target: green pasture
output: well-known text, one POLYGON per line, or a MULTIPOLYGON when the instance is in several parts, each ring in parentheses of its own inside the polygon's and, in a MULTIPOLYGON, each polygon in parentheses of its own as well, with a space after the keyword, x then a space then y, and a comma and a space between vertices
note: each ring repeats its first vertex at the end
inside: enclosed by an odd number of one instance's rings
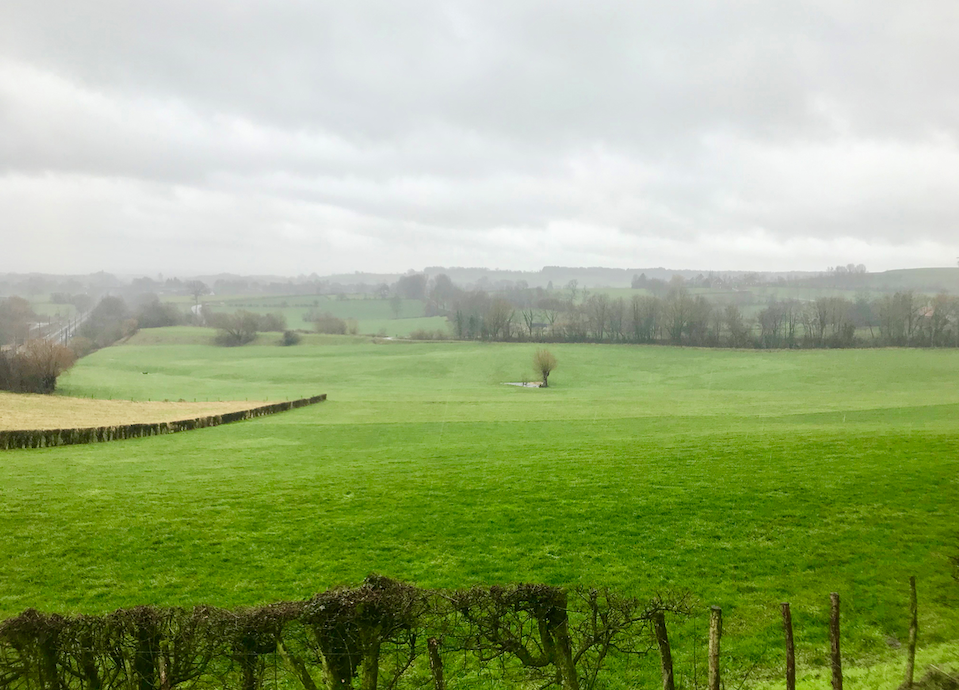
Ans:
MULTIPOLYGON (((340 299, 329 296, 279 296, 281 297, 227 298, 217 302, 212 301, 208 302, 216 308, 261 310, 265 312, 278 309, 294 309, 306 311, 313 308, 321 312, 327 312, 340 318, 350 318, 358 320, 387 319, 394 318, 390 299, 374 299, 358 298, 340 299)), ((399 318, 408 318, 424 316, 424 305, 422 301, 403 299, 401 303, 399 318)))
POLYGON ((338 318, 356 320, 359 333, 370 335, 383 334, 392 337, 405 337, 418 330, 450 332, 446 318, 436 316, 428 317, 424 315, 424 303, 418 300, 402 300, 398 317, 395 317, 390 300, 354 298, 342 300, 325 296, 274 296, 270 297, 237 297, 204 299, 203 303, 214 312, 231 312, 242 309, 260 314, 279 313, 283 315, 289 328, 303 330, 313 330, 314 324, 303 319, 311 309, 332 314, 338 318))
POLYGON ((276 416, 171 436, 75 447, 3 452, 0 456, 0 617, 29 608, 92 612, 141 603, 238 605, 301 597, 332 585, 358 582, 371 570, 427 586, 456 587, 479 583, 538 581, 566 585, 607 585, 642 596, 689 589, 703 614, 676 629, 677 672, 688 681, 694 650, 703 668, 702 648, 690 642, 693 629, 704 639, 706 606, 722 605, 730 669, 759 664, 758 679, 782 662, 779 601, 792 601, 801 668, 812 672, 828 663, 828 592, 842 593, 844 643, 849 667, 897 669, 908 623, 908 576, 919 578, 921 644, 951 649, 959 638, 959 582, 952 580, 950 558, 959 554, 959 352, 914 350, 736 351, 634 346, 555 345, 559 366, 545 390, 502 385, 530 378, 533 345, 388 341, 354 337, 308 336, 298 347, 277 347, 273 334, 241 348, 212 348, 203 329, 153 329, 82 360, 62 380, 61 395, 159 400, 279 399, 327 392, 328 402, 276 416))

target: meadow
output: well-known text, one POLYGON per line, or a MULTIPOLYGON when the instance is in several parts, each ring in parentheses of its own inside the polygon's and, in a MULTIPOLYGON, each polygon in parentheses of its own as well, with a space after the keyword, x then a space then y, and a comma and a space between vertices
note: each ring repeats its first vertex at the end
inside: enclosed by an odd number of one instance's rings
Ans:
MULTIPOLYGON (((332 296, 227 296, 204 297, 201 302, 213 312, 232 312, 241 309, 260 314, 278 313, 284 316, 288 328, 311 331, 316 325, 305 319, 310 310, 356 321, 357 333, 393 337, 405 337, 418 330, 449 332, 448 323, 444 317, 424 315, 425 306, 423 301, 406 299, 400 301, 398 314, 394 313, 390 300, 355 297, 348 299, 338 299, 332 296)), ((164 300, 181 306, 192 302, 192 298, 181 296, 165 296, 164 300)))
MULTIPOLYGON (((61 395, 138 400, 272 400, 328 393, 326 403, 268 418, 190 433, 88 446, 4 452, 0 460, 0 617, 32 606, 46 610, 96 612, 141 603, 232 606, 300 597, 336 584, 359 582, 371 570, 432 588, 521 581, 609 586, 640 595, 689 589, 703 612, 710 603, 723 606, 729 664, 773 666, 781 659, 779 601, 792 601, 802 669, 827 664, 828 592, 843 593, 844 641, 851 666, 894 660, 906 635, 909 575, 919 578, 922 645, 932 646, 959 641, 959 584, 952 579, 950 558, 959 554, 955 509, 959 501, 959 352, 926 350, 744 351, 601 345, 551 345, 560 363, 546 390, 502 385, 534 377, 529 364, 535 346, 503 343, 413 342, 312 335, 297 347, 276 347, 275 335, 239 349, 210 347, 211 330, 154 329, 83 359, 61 381, 61 395)), ((694 648, 677 636, 678 674, 688 674, 694 648)), ((704 629, 702 616, 686 625, 704 629)))

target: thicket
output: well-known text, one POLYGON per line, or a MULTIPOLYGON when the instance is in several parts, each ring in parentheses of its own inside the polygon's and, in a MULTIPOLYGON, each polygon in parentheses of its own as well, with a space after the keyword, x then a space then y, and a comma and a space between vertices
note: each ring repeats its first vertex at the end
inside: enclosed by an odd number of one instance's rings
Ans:
POLYGON ((218 330, 214 338, 215 344, 223 346, 237 346, 252 342, 260 331, 271 332, 286 331, 286 319, 281 313, 259 314, 244 310, 239 310, 231 314, 223 313, 205 313, 204 317, 207 323, 218 330))
POLYGON ((300 686, 303 690, 423 687, 446 688, 450 666, 456 663, 456 673, 485 672, 499 677, 508 687, 535 682, 536 687, 587 690, 598 687, 613 660, 646 655, 654 648, 652 622, 666 613, 689 614, 685 597, 642 601, 602 590, 580 588, 572 591, 545 585, 525 584, 454 591, 426 590, 372 574, 359 587, 330 589, 304 601, 284 602, 233 611, 201 606, 190 609, 139 606, 99 616, 62 616, 29 610, 0 624, 0 687, 21 690, 165 690, 208 685, 245 690, 259 690, 265 686, 300 686))
POLYGON ((291 330, 285 330, 280 340, 280 345, 285 346, 293 346, 299 344, 302 340, 301 336, 298 332, 291 330))
POLYGON ((439 329, 434 330, 424 329, 417 329, 409 333, 408 337, 413 340, 449 340, 451 336, 448 331, 439 329))
POLYGON ((78 335, 90 341, 95 349, 106 347, 121 339, 131 336, 137 332, 139 325, 137 320, 122 297, 106 296, 95 306, 78 330, 78 335))
POLYGON ((356 320, 339 318, 328 312, 322 312, 312 307, 304 317, 305 322, 312 322, 317 333, 326 334, 343 335, 347 334, 354 335, 358 334, 358 324, 356 320))
POLYGON ((72 366, 76 357, 70 348, 41 339, 28 341, 18 349, 0 353, 0 390, 22 393, 51 393, 55 390, 57 379, 60 374, 72 366))
POLYGON ((188 321, 186 315, 174 304, 161 302, 158 296, 154 294, 149 294, 140 296, 139 307, 136 313, 136 318, 139 328, 156 328, 182 325, 188 321))

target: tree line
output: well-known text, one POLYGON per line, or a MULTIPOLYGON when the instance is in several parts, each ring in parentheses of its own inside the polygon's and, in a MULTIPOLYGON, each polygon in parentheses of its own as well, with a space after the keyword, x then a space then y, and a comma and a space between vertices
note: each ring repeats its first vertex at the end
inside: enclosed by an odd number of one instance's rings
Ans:
POLYGON ((534 682, 537 687, 585 690, 599 687, 614 660, 647 655, 653 648, 652 623, 667 614, 689 615, 689 606, 684 596, 643 601, 606 590, 579 588, 570 590, 541 584, 483 587, 452 591, 423 589, 372 574, 358 587, 341 587, 317 594, 310 599, 235 610, 201 606, 192 609, 140 606, 98 616, 43 614, 31 609, 0 624, 0 688, 23 690, 163 690, 211 685, 246 690, 260 690, 266 686, 297 686, 304 690, 427 687, 444 690, 451 670, 460 675, 483 673, 494 675, 509 686, 534 682))
POLYGON ((752 348, 837 348, 887 346, 916 347, 959 347, 959 297, 946 294, 930 296, 907 290, 872 298, 821 297, 806 301, 794 299, 771 300, 750 316, 736 303, 719 304, 675 281, 662 295, 648 294, 614 298, 602 293, 590 293, 571 284, 562 292, 520 288, 496 294, 459 289, 443 276, 437 276, 428 293, 428 313, 446 315, 456 338, 507 341, 629 343, 651 343, 711 347, 752 348))

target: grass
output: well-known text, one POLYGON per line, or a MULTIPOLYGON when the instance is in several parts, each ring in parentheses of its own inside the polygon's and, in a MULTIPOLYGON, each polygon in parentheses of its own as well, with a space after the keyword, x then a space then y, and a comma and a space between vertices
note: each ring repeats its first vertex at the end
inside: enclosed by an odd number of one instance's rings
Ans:
POLYGON ((252 407, 257 404, 244 401, 222 402, 151 401, 109 400, 28 394, 17 394, 0 391, 0 430, 50 429, 122 425, 127 424, 165 422, 226 413, 252 407))
MULTIPOLYGON (((898 662, 892 642, 906 639, 909 575, 919 578, 922 644, 945 644, 959 639, 959 585, 951 579, 949 558, 959 552, 955 508, 959 503, 959 352, 898 350, 768 352, 587 345, 551 346, 560 363, 545 391, 501 385, 531 375, 532 345, 404 342, 313 336, 288 349, 267 343, 229 349, 201 345, 190 328, 143 332, 123 346, 108 348, 82 360, 62 381, 62 394, 138 399, 276 399, 328 392, 327 403, 268 418, 184 434, 90 446, 5 452, 0 459, 0 583, 0 616, 31 606, 47 610, 98 611, 139 603, 240 605, 296 597, 376 571, 431 587, 510 581, 607 585, 645 596, 661 590, 690 589, 702 605, 723 605, 730 664, 774 666, 780 660, 778 602, 792 601, 802 669, 826 664, 829 591, 842 592, 846 654, 851 666, 898 662)), ((689 627, 677 632, 677 664, 688 671, 694 647, 689 627)), ((688 623, 702 634, 704 616, 688 623)))
POLYGON ((230 312, 241 309, 261 314, 278 313, 283 315, 289 328, 304 330, 313 330, 314 324, 304 319, 310 309, 329 313, 340 318, 357 321, 358 332, 369 335, 381 333, 393 337, 405 337, 418 330, 449 332, 448 322, 444 317, 434 316, 430 317, 424 316, 424 303, 418 300, 402 300, 399 317, 394 317, 390 300, 370 299, 352 299, 340 300, 327 297, 297 296, 267 297, 232 297, 204 299, 204 303, 214 312, 230 312))

